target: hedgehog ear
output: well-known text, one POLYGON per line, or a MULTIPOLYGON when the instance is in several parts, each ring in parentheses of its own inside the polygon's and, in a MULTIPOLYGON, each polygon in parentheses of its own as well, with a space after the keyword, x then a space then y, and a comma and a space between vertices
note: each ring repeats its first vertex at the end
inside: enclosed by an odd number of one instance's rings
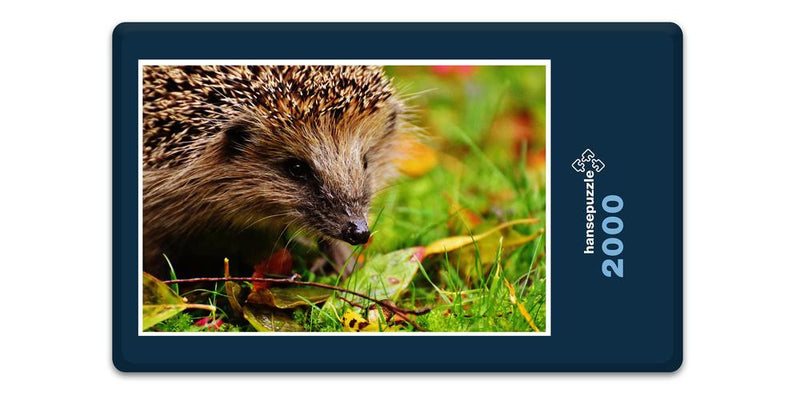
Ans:
POLYGON ((243 153, 249 141, 251 133, 249 129, 243 124, 234 124, 224 130, 223 147, 225 155, 229 158, 234 158, 243 153))

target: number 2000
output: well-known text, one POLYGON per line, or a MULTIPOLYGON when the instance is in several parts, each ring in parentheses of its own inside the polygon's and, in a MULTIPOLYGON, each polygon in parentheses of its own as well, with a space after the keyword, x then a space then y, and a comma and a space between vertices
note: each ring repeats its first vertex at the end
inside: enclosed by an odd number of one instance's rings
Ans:
MULTIPOLYGON (((622 254, 624 246, 622 240, 615 236, 621 233, 624 225, 622 219, 615 215, 608 215, 602 222, 602 229, 609 237, 604 240, 602 244, 602 249, 604 254, 609 257, 616 257, 622 254)), ((611 278, 614 274, 618 277, 623 277, 623 258, 617 258, 616 260, 608 259, 604 260, 602 264, 602 272, 605 276, 611 278)), ((623 208, 623 201, 621 197, 616 195, 607 195, 602 202, 602 207, 608 214, 618 214, 623 208)))

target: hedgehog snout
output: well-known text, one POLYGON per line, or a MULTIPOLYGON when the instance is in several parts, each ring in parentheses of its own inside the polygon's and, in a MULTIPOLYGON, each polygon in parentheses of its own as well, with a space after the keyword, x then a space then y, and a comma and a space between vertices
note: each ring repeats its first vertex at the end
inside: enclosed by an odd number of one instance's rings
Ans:
POLYGON ((364 244, 367 242, 371 234, 366 219, 357 217, 349 220, 344 225, 340 237, 343 240, 353 245, 364 244))

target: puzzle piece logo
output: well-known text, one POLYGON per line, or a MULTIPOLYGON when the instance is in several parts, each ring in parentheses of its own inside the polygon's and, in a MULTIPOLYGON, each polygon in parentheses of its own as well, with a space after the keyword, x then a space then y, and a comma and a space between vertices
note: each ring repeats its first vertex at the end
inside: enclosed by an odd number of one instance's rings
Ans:
POLYGON ((576 159, 572 164, 573 169, 577 172, 585 172, 585 163, 580 159, 576 159))
POLYGON ((605 167, 604 162, 596 157, 595 153, 591 149, 587 149, 582 153, 581 158, 576 159, 572 164, 572 168, 577 172, 581 173, 586 172, 587 164, 591 164, 590 168, 597 172, 601 172, 605 167))
POLYGON ((591 159, 592 167, 596 172, 600 172, 601 171, 605 168, 605 164, 599 159, 591 159))

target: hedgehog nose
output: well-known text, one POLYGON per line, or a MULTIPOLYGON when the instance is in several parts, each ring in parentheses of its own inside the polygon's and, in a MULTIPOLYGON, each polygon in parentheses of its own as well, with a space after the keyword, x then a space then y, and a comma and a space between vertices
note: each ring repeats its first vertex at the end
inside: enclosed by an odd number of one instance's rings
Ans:
POLYGON ((353 245, 363 244, 367 242, 371 234, 367 222, 363 219, 355 219, 347 222, 342 232, 342 239, 353 245))

